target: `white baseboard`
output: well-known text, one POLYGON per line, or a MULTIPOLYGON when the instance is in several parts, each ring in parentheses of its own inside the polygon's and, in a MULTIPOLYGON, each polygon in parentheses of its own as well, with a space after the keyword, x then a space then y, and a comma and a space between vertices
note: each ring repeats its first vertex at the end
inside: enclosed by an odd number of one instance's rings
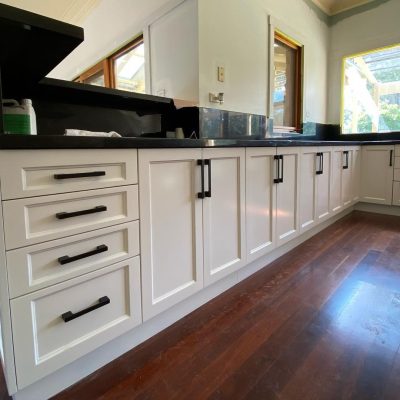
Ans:
POLYGON ((361 203, 357 203, 354 207, 355 210, 360 211, 375 213, 391 215, 396 216, 400 216, 400 207, 398 206, 385 205, 368 203, 360 202, 361 203))
POLYGON ((37 382, 18 392, 12 398, 16 400, 37 400, 46 399, 56 394, 77 382, 163 330, 188 314, 245 279, 329 226, 353 211, 353 206, 345 210, 304 233, 291 241, 249 264, 240 270, 215 283, 148 321, 131 331, 115 339, 98 349, 88 354, 37 382))

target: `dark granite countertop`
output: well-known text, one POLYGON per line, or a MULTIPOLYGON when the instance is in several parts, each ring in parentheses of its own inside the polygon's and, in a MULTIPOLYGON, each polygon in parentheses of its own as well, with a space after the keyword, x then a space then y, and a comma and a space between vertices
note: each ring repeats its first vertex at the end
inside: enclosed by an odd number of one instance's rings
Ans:
POLYGON ((80 137, 50 136, 40 135, 36 136, 14 135, 0 135, 0 149, 74 149, 83 148, 87 149, 104 148, 186 148, 209 147, 277 147, 300 146, 330 146, 337 145, 341 146, 358 145, 377 145, 400 144, 400 140, 362 141, 332 141, 288 139, 264 139, 260 140, 240 139, 177 139, 155 138, 113 138, 91 137, 80 137))

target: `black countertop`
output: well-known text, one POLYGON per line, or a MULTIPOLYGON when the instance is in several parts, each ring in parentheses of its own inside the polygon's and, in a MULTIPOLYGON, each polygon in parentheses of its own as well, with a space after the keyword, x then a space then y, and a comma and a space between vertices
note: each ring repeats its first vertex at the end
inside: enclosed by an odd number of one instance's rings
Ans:
POLYGON ((0 135, 0 149, 76 149, 81 148, 85 149, 106 148, 188 148, 211 147, 283 147, 306 146, 339 146, 362 145, 381 145, 400 144, 400 140, 360 141, 333 141, 310 140, 267 139, 257 140, 235 139, 177 139, 155 138, 117 138, 62 136, 50 136, 40 135, 36 136, 18 135, 0 135))

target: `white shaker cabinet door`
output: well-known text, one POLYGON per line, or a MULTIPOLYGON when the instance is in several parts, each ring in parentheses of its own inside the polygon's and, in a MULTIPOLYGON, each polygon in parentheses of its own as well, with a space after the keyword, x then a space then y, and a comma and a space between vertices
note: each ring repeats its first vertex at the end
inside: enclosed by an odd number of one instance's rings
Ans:
POLYGON ((355 203, 359 201, 360 201, 361 185, 361 147, 359 146, 353 149, 352 164, 352 180, 353 198, 353 202, 355 203))
POLYGON ((331 183, 331 179, 332 147, 319 147, 318 168, 318 173, 316 176, 316 224, 330 217, 330 201, 331 183))
POLYGON ((344 164, 343 163, 343 148, 338 146, 334 146, 332 150, 331 157, 332 157, 331 168, 331 180, 330 203, 330 207, 331 213, 336 213, 340 212, 343 208, 342 193, 342 172, 344 164))
POLYGON ((275 246, 275 240, 274 235, 275 227, 276 187, 274 180, 276 172, 275 163, 276 148, 246 148, 246 226, 247 248, 247 261, 252 261, 272 250, 275 246))
POLYGON ((276 219, 276 239, 277 247, 291 240, 299 234, 299 177, 300 164, 299 166, 301 148, 297 147, 277 148, 277 154, 280 158, 279 167, 280 182, 277 184, 276 219))
POLYGON ((141 232, 142 286, 143 314, 144 320, 148 320, 154 316, 195 293, 203 287, 202 200, 197 196, 200 189, 200 168, 196 163, 202 157, 201 149, 144 149, 139 151, 140 213, 141 232))
POLYGON ((345 148, 342 153, 342 160, 343 164, 342 171, 342 199, 343 207, 347 207, 351 205, 353 200, 352 170, 353 160, 353 152, 350 148, 345 148))
POLYGON ((245 148, 240 148, 223 149, 203 149, 203 157, 205 164, 205 190, 206 196, 203 201, 204 239, 204 273, 205 285, 212 283, 245 265, 246 260, 245 231, 245 148))
POLYGON ((361 197, 361 201, 371 203, 392 205, 393 175, 394 152, 395 146, 378 146, 364 146, 362 150, 362 162, 361 197))
POLYGON ((299 208, 300 230, 304 231, 314 226, 316 222, 316 189, 317 177, 320 171, 321 165, 321 157, 317 147, 310 146, 301 148, 300 169, 299 193, 300 191, 299 208))

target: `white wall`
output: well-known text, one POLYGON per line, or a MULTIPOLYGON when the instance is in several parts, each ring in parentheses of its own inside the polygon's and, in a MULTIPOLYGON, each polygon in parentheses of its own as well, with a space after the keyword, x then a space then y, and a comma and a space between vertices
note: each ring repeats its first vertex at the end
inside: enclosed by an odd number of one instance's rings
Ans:
POLYGON ((370 50, 389 45, 400 43, 400 31, 399 27, 400 7, 400 0, 391 0, 372 9, 342 20, 331 27, 331 39, 329 63, 329 80, 328 103, 329 108, 328 117, 328 122, 337 124, 340 123, 341 91, 341 80, 342 60, 344 56, 348 56, 356 53, 370 50))
POLYGON ((83 24, 85 31, 85 42, 54 70, 50 76, 62 79, 72 79, 139 33, 150 23, 148 37, 152 59, 151 78, 152 94, 159 94, 191 101, 199 101, 200 106, 213 107, 219 106, 209 102, 208 92, 225 92, 225 102, 220 108, 236 111, 265 114, 267 101, 268 51, 268 15, 272 15, 279 28, 305 45, 304 80, 304 121, 326 122, 327 65, 329 38, 329 28, 303 0, 187 0, 183 3, 179 0, 102 0, 99 5, 83 24), (224 83, 217 82, 217 65, 225 66, 226 78, 224 83), (172 5, 181 4, 170 12, 172 5))
POLYGON ((99 4, 87 18, 82 25, 85 32, 85 41, 76 49, 48 75, 51 77, 61 79, 70 80, 116 50, 142 32, 147 19, 151 18, 155 13, 164 7, 170 7, 171 0, 101 0, 99 4))
POLYGON ((268 15, 272 16, 281 30, 301 42, 305 47, 304 78, 304 102, 303 113, 305 121, 325 122, 326 116, 327 65, 329 40, 329 28, 304 1, 296 0, 278 1, 274 0, 199 0, 199 43, 200 75, 199 86, 200 104, 204 106, 212 106, 208 101, 208 92, 225 92, 225 102, 220 108, 260 114, 266 113, 268 61, 267 56, 268 34, 268 15), (221 63, 226 69, 226 83, 218 83, 217 78, 217 67, 221 63))
POLYGON ((197 103, 199 95, 198 90, 199 61, 198 52, 198 21, 197 0, 187 0, 179 5, 149 25, 149 36, 151 60, 151 93, 157 95, 187 100, 197 103))

